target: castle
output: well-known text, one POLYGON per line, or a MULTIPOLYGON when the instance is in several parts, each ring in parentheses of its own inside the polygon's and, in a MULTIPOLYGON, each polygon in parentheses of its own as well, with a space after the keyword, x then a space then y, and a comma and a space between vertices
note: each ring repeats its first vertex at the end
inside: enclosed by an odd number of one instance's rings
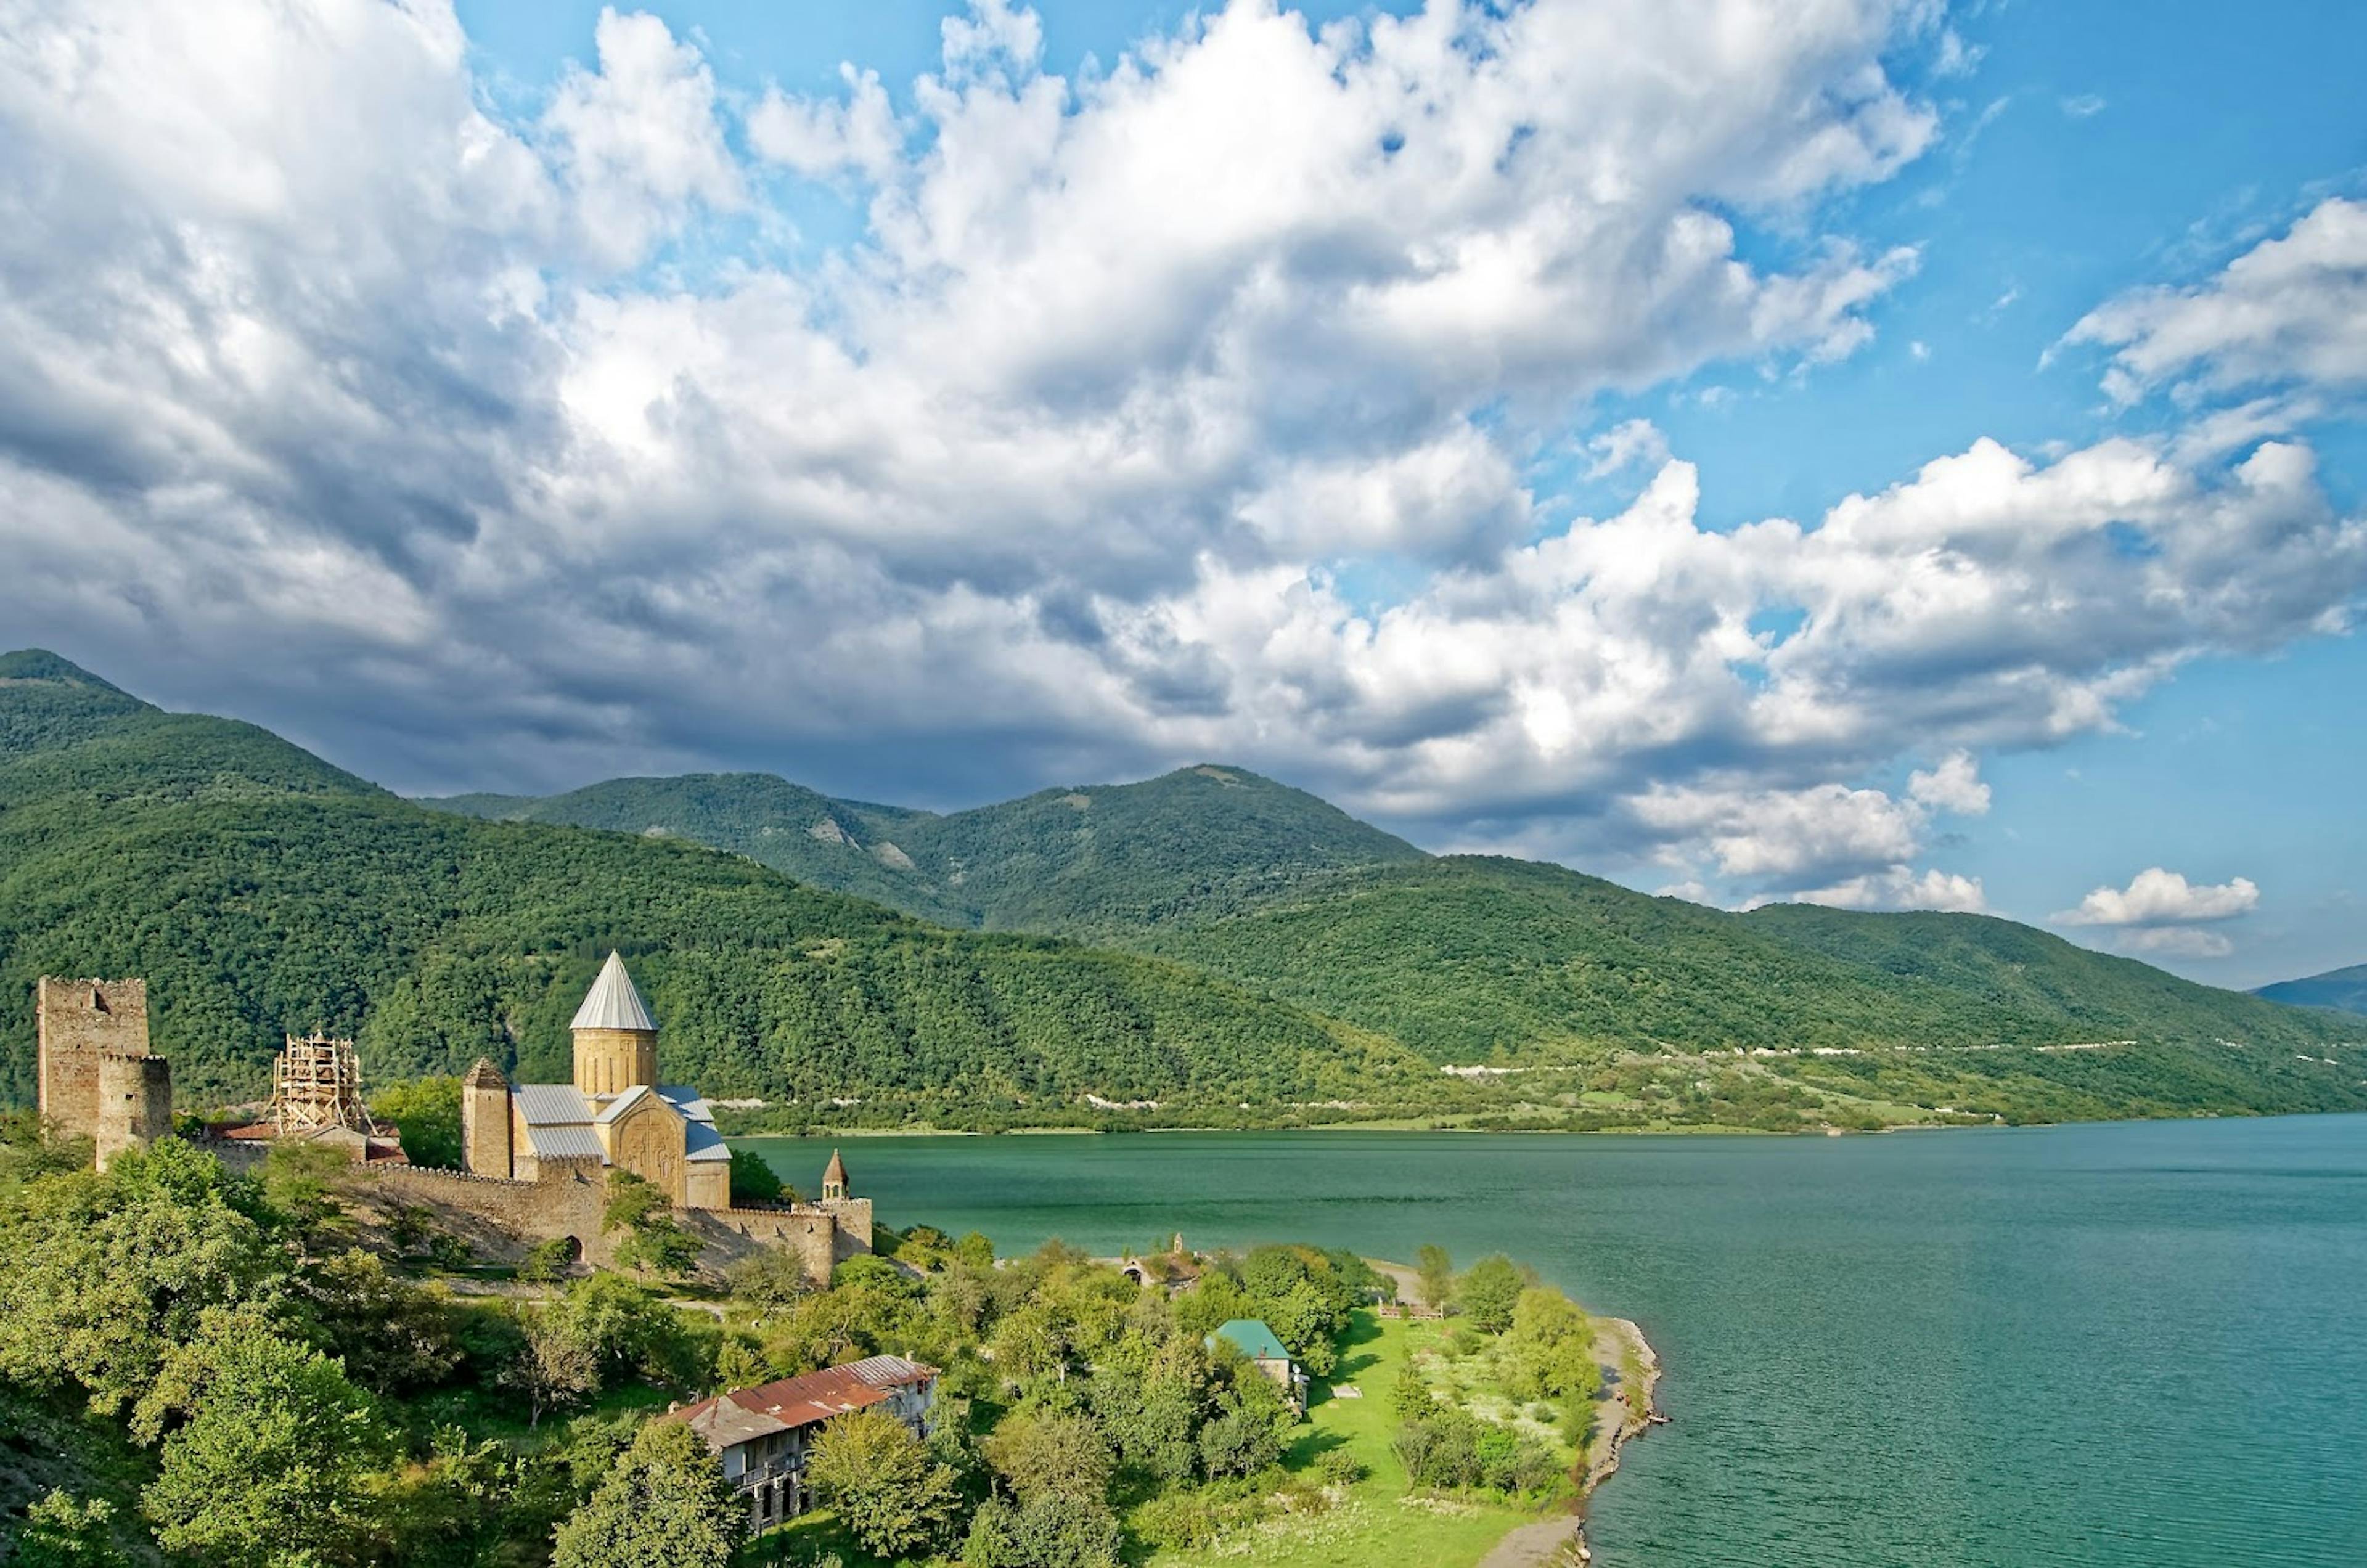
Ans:
POLYGON ((142 1146, 171 1131, 172 1092, 169 1063, 150 1054, 145 980, 67 979, 44 976, 38 980, 38 1106, 44 1122, 62 1136, 94 1138, 99 1169, 125 1149, 142 1146))

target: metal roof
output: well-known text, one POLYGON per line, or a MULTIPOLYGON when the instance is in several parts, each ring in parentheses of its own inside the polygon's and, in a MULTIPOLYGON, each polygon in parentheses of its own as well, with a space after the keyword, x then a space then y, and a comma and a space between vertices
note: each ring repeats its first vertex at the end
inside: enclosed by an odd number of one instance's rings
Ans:
POLYGON ((899 1356, 881 1355, 868 1358, 846 1365, 844 1369, 871 1386, 884 1390, 901 1387, 935 1376, 937 1370, 899 1356))
POLYGON ((711 1124, 693 1121, 685 1123, 685 1158, 692 1162, 730 1161, 731 1152, 711 1124))
POLYGON ((1268 1325, 1260 1320, 1238 1319, 1226 1321, 1209 1337, 1210 1343, 1218 1338, 1227 1339, 1252 1359, 1291 1359, 1289 1354, 1268 1325))
POLYGON ((606 1161, 606 1151, 596 1133, 590 1126, 582 1124, 561 1125, 529 1123, 526 1130, 531 1151, 538 1158, 592 1158, 606 1161))
POLYGON ((711 1105, 696 1088, 679 1085, 659 1085, 654 1091, 691 1121, 712 1123, 713 1119, 711 1105))
POLYGON ((596 1112, 592 1119, 596 1122, 608 1123, 617 1121, 629 1111, 640 1103, 643 1099, 653 1097, 653 1092, 648 1086, 635 1085, 624 1090, 596 1112))
POLYGON ((512 1088, 512 1096, 527 1125, 589 1123, 595 1114, 588 1100, 571 1084, 518 1084, 512 1088))
POLYGON ((612 1029, 654 1032, 658 1028, 629 975, 619 954, 613 949, 571 1023, 571 1029, 612 1029))

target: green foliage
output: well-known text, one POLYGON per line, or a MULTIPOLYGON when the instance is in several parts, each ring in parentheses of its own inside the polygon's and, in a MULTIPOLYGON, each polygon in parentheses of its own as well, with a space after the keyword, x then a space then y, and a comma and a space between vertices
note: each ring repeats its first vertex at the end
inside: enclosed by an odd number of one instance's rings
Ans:
POLYGON ((1102 1502, 1107 1498, 1113 1455, 1098 1424, 1082 1412, 1022 1412, 1006 1418, 985 1442, 982 1452, 997 1476, 1023 1504, 1055 1495, 1102 1502))
POLYGON ((964 1568, 1117 1568, 1123 1540, 1118 1523, 1105 1504, 1098 1499, 1053 1491, 1015 1505, 999 1498, 990 1499, 975 1514, 960 1558, 964 1568))
POLYGON ((373 1114, 396 1126, 406 1157, 415 1166, 459 1169, 462 1163, 461 1080, 454 1075, 433 1075, 411 1081, 382 1086, 369 1099, 373 1114))
POLYGON ((339 1364, 316 1349, 275 1336, 254 1309, 216 1308, 207 1314, 197 1338, 171 1354, 155 1387, 143 1398, 134 1431, 152 1439, 175 1417, 180 1423, 164 1434, 160 1472, 144 1493, 143 1509, 166 1550, 233 1568, 263 1568, 310 1561, 334 1561, 371 1528, 369 1481, 391 1451, 391 1439, 368 1396, 347 1381, 339 1364))
POLYGON ((114 1538, 115 1506, 104 1499, 80 1500, 62 1489, 53 1489, 28 1506, 11 1560, 18 1568, 128 1568, 129 1559, 117 1549, 114 1538))
POLYGON ((326 1349, 339 1357, 348 1376, 366 1389, 381 1395, 393 1395, 440 1383, 462 1358, 449 1311, 439 1294, 398 1278, 378 1256, 357 1248, 315 1260, 297 1277, 296 1291, 326 1349))
POLYGON ((551 1283, 562 1279, 576 1258, 578 1245, 572 1237, 559 1236, 536 1244, 527 1251, 517 1269, 517 1279, 531 1283, 551 1283))
POLYGON ((777 1173, 762 1155, 745 1147, 733 1147, 731 1153, 729 1180, 730 1201, 734 1206, 774 1203, 789 1200, 791 1196, 777 1173))
POLYGON ((1514 1373, 1515 1394, 1588 1401, 1600 1390, 1602 1371, 1593 1355, 1594 1326, 1584 1312, 1560 1292, 1539 1286, 1523 1290, 1517 1298, 1506 1347, 1514 1373))
POLYGON ((859 1544, 874 1554, 887 1559, 909 1554, 946 1540, 961 1502, 954 1472, 935 1459, 900 1420, 876 1407, 839 1417, 827 1425, 812 1443, 807 1474, 818 1495, 838 1510, 859 1544))
POLYGON ((1469 1324, 1485 1333, 1501 1333, 1512 1325, 1517 1303, 1528 1281, 1509 1258, 1498 1253, 1478 1261, 1457 1280, 1454 1297, 1469 1324))
POLYGON ((1424 1244, 1417 1250, 1416 1264, 1419 1290, 1423 1304, 1433 1311, 1442 1311, 1451 1299, 1454 1286, 1454 1270, 1451 1257, 1446 1249, 1434 1244, 1424 1244))
POLYGON ((727 1562, 747 1534, 747 1513, 701 1438, 681 1423, 659 1422, 643 1427, 618 1466, 558 1529, 552 1568, 709 1568, 727 1562))
POLYGON ((2306 977, 2258 987, 2254 995, 2286 1005, 2323 1009, 2367 1015, 2367 964, 2357 964, 2306 977))
POLYGON ((114 1413, 153 1385, 167 1347, 191 1339, 207 1310, 274 1294, 285 1280, 286 1258, 250 1211, 255 1201, 210 1157, 169 1139, 141 1155, 125 1156, 105 1177, 78 1173, 46 1179, 0 1205, 0 1255, 11 1260, 0 1272, 0 1375, 29 1388, 51 1390, 70 1382, 84 1390, 95 1413, 114 1413))

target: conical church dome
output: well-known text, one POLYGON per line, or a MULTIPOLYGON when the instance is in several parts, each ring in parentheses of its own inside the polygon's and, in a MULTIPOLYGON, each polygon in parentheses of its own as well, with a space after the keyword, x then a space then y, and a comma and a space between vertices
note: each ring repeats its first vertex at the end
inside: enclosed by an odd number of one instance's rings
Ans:
POLYGON ((658 1028, 633 983, 618 953, 613 949, 572 1021, 571 1028, 648 1032, 654 1032, 658 1028))

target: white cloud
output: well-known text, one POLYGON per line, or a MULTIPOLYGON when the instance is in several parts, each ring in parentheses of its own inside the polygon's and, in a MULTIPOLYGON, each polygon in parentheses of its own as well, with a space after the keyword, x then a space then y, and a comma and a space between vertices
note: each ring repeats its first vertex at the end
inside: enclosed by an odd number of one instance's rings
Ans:
POLYGON ((2081 926, 2148 927, 2222 920, 2252 911, 2259 905, 2259 890, 2251 880, 2238 876, 2223 885, 2191 885, 2183 874, 2155 866, 2137 874, 2124 890, 2103 886, 2090 892, 2075 908, 2056 913, 2052 919, 2058 923, 2081 926))
POLYGON ((1933 770, 1914 772, 1909 777, 1909 798, 1931 810, 1970 816, 1986 815, 1991 805, 1991 788, 1977 777, 1977 763, 1969 751, 1958 750, 1944 758, 1933 770))
POLYGON ((2129 404, 2167 383, 2190 395, 2258 388, 2311 388, 2349 391, 2367 385, 2367 204, 2330 197, 2294 224, 2285 235, 2262 241, 2203 284, 2186 288, 2151 288, 2126 293, 2086 315, 2065 341, 2105 345, 2112 351, 2104 388, 2116 401, 2129 404))
POLYGON ((1919 872, 1904 865, 1859 875, 1830 886, 1801 891, 1791 896, 1791 901, 1856 909, 1896 910, 1914 909, 1977 914, 1988 909, 1982 880, 1931 868, 1919 872))
POLYGON ((624 15, 604 7, 595 25, 596 74, 571 64, 543 117, 543 128, 559 143, 559 167, 576 197, 583 238, 594 253, 613 265, 628 265, 639 259, 650 245, 685 220, 695 202, 723 209, 740 205, 745 197, 739 169, 726 147, 717 114, 715 78, 696 46, 675 40, 662 18, 644 13, 624 15))
POLYGON ((2058 102, 2062 112, 2068 118, 2076 119, 2090 118, 2101 113, 2109 106, 2102 96, 2090 93, 2065 96, 2058 102))
POLYGON ((840 68, 849 94, 845 99, 819 101, 790 97, 775 87, 748 116, 749 144, 761 157, 809 175, 825 176, 849 169, 878 181, 892 173, 902 152, 906 133, 876 72, 859 72, 850 63, 840 68))
POLYGON ((2112 944, 2125 953, 2158 957, 2216 958, 2229 956, 2235 950, 2233 942, 2223 932, 2192 927, 2174 926, 2130 929, 2115 933, 2112 944))
POLYGON ((1891 175, 1930 143, 1934 116, 1885 75, 1886 51, 1933 25, 1929 6, 1863 0, 1609 0, 1307 24, 1245 0, 1074 82, 1048 73, 1033 14, 991 5, 947 23, 938 69, 892 87, 853 67, 830 99, 766 93, 743 124, 764 179, 732 163, 731 116, 697 47, 649 17, 603 15, 596 73, 572 72, 533 126, 493 119, 449 9, 334 0, 195 8, 102 0, 0 28, 0 620, 169 699, 253 712, 397 784, 540 784, 716 761, 801 771, 826 756, 849 786, 958 798, 1218 755, 1267 768, 1397 821, 1585 857, 1617 852, 1772 893, 1966 907, 1978 886, 1917 867, 1937 813, 1979 814, 1978 755, 2107 728, 2126 700, 2203 652, 2257 652, 2343 626, 2367 575, 2367 531, 2327 503, 2299 444, 2114 439, 2039 463, 1987 440, 1816 517, 1705 525, 1695 470, 1637 419, 1573 452, 1572 410, 1717 367, 1779 378, 1865 342, 1868 309, 1916 260, 1854 243, 1823 198, 1891 175), (797 175, 866 185, 862 240, 796 270, 742 256, 690 289, 630 265, 797 175), (1573 516, 1532 493, 1529 474, 1570 457, 1639 491, 1608 517, 1573 516))

